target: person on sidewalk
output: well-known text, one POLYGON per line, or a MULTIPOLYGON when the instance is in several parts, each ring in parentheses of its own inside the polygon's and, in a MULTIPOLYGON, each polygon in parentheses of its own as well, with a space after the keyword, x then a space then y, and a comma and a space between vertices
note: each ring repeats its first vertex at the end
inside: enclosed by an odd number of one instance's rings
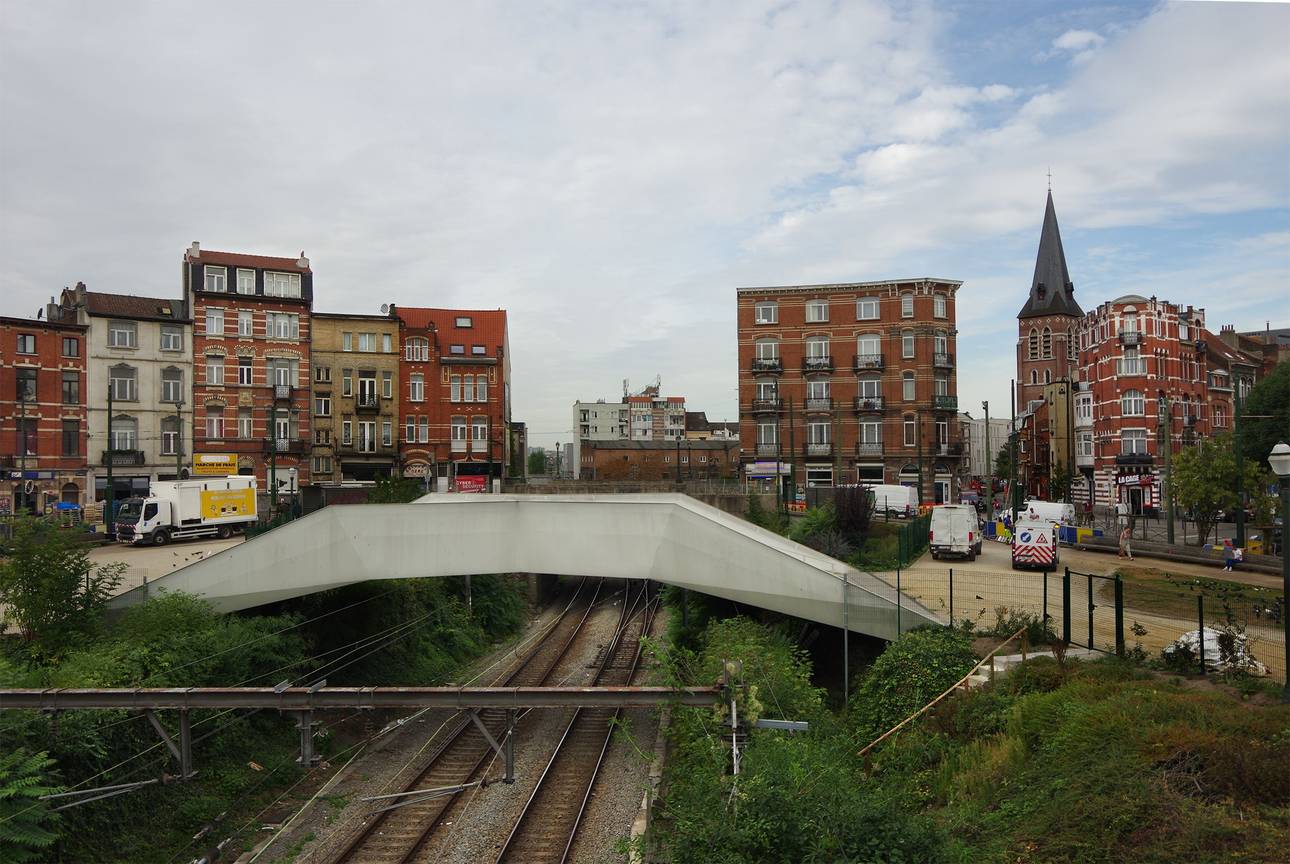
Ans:
POLYGON ((1223 570, 1226 572, 1233 572, 1234 566, 1240 562, 1243 557, 1242 550, 1233 546, 1231 538, 1225 538, 1223 542, 1223 557, 1224 563, 1223 570))
POLYGON ((1129 560, 1133 560, 1131 545, 1132 534, 1130 525, 1126 525, 1122 529, 1119 536, 1119 550, 1118 557, 1123 558, 1127 557, 1129 560))

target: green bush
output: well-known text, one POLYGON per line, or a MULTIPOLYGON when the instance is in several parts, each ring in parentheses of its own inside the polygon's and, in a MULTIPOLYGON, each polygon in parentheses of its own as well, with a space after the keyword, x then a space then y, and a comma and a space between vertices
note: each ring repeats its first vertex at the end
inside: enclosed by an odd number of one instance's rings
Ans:
POLYGON ((942 628, 921 628, 905 633, 878 657, 863 678, 852 699, 854 719, 859 730, 874 735, 882 733, 938 696, 966 674, 978 662, 968 640, 959 633, 942 628))

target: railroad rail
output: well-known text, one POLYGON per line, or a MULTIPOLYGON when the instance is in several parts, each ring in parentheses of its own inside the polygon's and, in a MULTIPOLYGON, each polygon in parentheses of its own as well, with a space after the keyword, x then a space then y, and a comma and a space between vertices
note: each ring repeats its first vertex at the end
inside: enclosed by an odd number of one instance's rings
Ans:
MULTIPOLYGON (((358 862, 365 864, 404 864, 418 857, 437 828, 441 817, 464 790, 472 785, 492 751, 491 745, 512 732, 513 710, 489 708, 478 712, 478 726, 469 716, 461 718, 432 755, 428 764, 397 794, 401 796, 431 788, 456 790, 436 797, 409 797, 410 803, 395 806, 380 801, 362 829, 349 840, 331 860, 335 864, 358 862)), ((589 600, 582 600, 589 586, 584 578, 575 595, 547 636, 506 679, 506 685, 539 686, 545 683, 574 642, 595 607, 604 582, 597 580, 589 600)))
MULTIPOLYGON (((497 864, 514 862, 563 864, 572 846, 610 743, 615 725, 621 718, 621 708, 580 708, 575 711, 516 823, 496 859, 497 864)), ((630 685, 639 664, 642 638, 650 632, 658 600, 650 597, 647 582, 630 605, 625 598, 621 619, 613 640, 603 653, 594 681, 598 685, 630 685)))

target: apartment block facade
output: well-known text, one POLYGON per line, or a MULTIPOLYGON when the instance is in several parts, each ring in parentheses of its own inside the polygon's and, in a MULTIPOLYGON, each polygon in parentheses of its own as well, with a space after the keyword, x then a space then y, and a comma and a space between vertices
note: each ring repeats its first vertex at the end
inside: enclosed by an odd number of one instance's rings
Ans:
POLYGON ((313 278, 308 258, 275 257, 204 250, 196 242, 184 253, 182 273, 184 296, 193 318, 195 457, 204 464, 227 464, 241 474, 255 474, 264 490, 272 473, 283 491, 293 476, 298 484, 310 483, 311 414, 310 345, 313 278))
POLYGON ((660 382, 647 386, 640 393, 629 394, 624 381, 624 394, 620 402, 609 402, 603 399, 592 402, 574 402, 572 413, 574 434, 570 463, 574 477, 580 477, 583 463, 581 452, 583 441, 606 441, 621 440, 644 441, 674 441, 686 435, 686 419, 685 398, 681 396, 662 396, 660 382))
POLYGON ((192 326, 183 300, 92 292, 82 283, 63 291, 57 305, 50 306, 50 318, 87 326, 87 376, 84 393, 88 423, 87 461, 94 502, 106 500, 110 464, 114 499, 122 500, 133 495, 146 495, 153 481, 183 478, 191 469, 193 404, 192 326))
POLYGON ((368 481, 397 473, 398 460, 400 347, 398 321, 387 315, 358 315, 314 313, 311 319, 312 413, 312 443, 311 476, 314 483, 339 483, 345 481, 368 481))
POLYGON ((959 468, 963 447, 957 413, 955 296, 962 282, 924 278, 870 282, 747 288, 737 290, 740 431, 745 477, 773 489, 777 479, 794 487, 848 483, 898 483, 918 488, 921 501, 941 503, 957 500, 959 468))
POLYGON ((433 487, 441 491, 485 491, 490 477, 497 481, 507 473, 510 460, 510 361, 506 310, 466 310, 396 307, 389 313, 398 320, 401 352, 399 406, 403 419, 400 450, 403 477, 433 478, 433 487))
POLYGON ((61 504, 83 506, 88 503, 85 391, 86 351, 86 327, 75 323, 0 317, 0 513, 25 512, 46 513, 61 504))

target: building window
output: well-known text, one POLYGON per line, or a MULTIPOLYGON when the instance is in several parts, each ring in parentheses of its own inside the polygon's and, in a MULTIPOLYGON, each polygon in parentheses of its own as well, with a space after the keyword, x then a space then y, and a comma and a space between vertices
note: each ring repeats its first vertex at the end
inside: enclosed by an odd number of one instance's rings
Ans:
POLYGON ((330 416, 331 412, 331 398, 328 396, 315 396, 314 412, 316 416, 325 417, 330 416))
POLYGON ((1147 430, 1126 429, 1121 431, 1121 455, 1145 455, 1147 451, 1147 430))
POLYGON ((418 435, 419 443, 429 443, 429 430, 428 417, 422 414, 418 419, 418 435))
POLYGON ((864 298, 857 301, 857 320, 877 320, 879 317, 879 300, 876 298, 864 298))
POLYGON ((238 268, 236 272, 236 289, 238 294, 243 295, 254 295, 255 291, 255 271, 251 269, 238 268))
POLYGON ((1051 359, 1053 355, 1052 352, 1052 336, 1051 329, 1045 325, 1042 332, 1041 347, 1043 359, 1051 359))
POLYGON ((776 424, 772 422, 757 424, 757 443, 763 445, 778 445, 778 428, 776 424))
POLYGON ((37 455, 37 420, 32 418, 24 420, 20 419, 16 420, 16 428, 17 436, 16 443, 18 454, 25 453, 30 456, 37 455))
POLYGON ((381 394, 383 399, 392 399, 392 371, 382 371, 382 390, 381 394))
POLYGON ((135 322, 114 320, 109 322, 108 329, 108 346, 114 348, 137 348, 137 326, 135 322))
POLYGON ((1084 457, 1093 457, 1093 441, 1092 434, 1087 432, 1082 432, 1077 434, 1077 456, 1084 457))
POLYGON ((826 378, 815 378, 807 380, 807 399, 826 399, 830 398, 830 381, 826 378))
POLYGON ((237 437, 243 439, 250 439, 254 437, 254 420, 253 409, 249 408, 239 408, 237 416, 237 437))
POLYGON ((875 358, 881 356, 881 337, 876 334, 863 334, 858 338, 857 345, 857 354, 863 358, 875 358))
POLYGON ((774 400, 778 398, 777 380, 771 378, 763 378, 757 380, 755 384, 755 399, 760 400, 774 400))
POLYGON ((75 337, 62 337, 62 356, 67 357, 78 357, 80 353, 79 350, 79 339, 75 337))
POLYGON ((807 422, 807 444, 828 444, 831 442, 831 424, 828 422, 807 422))
POLYGON ((301 279, 299 274, 265 271, 264 276, 264 295, 277 297, 296 298, 301 297, 301 279))
POLYGON ((457 375, 451 375, 449 380, 450 382, 450 402, 462 402, 462 395, 461 384, 462 386, 461 376, 457 375))
POLYGON ((467 439, 467 425, 465 416, 453 416, 450 421, 451 425, 451 440, 454 442, 465 442, 467 439))
POLYGON ((934 303, 934 317, 939 318, 947 318, 947 312, 946 295, 939 293, 933 293, 934 303))
POLYGON ((806 357, 812 359, 827 359, 830 355, 830 346, 828 337, 812 337, 806 340, 806 357))
POLYGON ((204 287, 206 291, 213 292, 226 292, 226 267, 208 266, 204 266, 204 287))
POLYGON ((331 381, 330 366, 319 366, 315 368, 315 383, 330 383, 331 381))
POLYGON ((1213 406, 1213 426, 1220 428, 1224 428, 1226 425, 1226 415, 1225 408, 1220 405, 1213 406))
POLYGON ((349 352, 353 350, 352 338, 353 334, 350 332, 342 332, 342 351, 349 352))
POLYGON ((223 309, 217 308, 206 308, 205 323, 206 334, 210 336, 222 336, 224 332, 224 313, 223 309))
POLYGON ((1039 337, 1037 329, 1031 328, 1028 335, 1028 359, 1033 360, 1039 359, 1039 337))
POLYGON ((62 372, 62 404, 71 405, 79 404, 80 400, 80 372, 62 372))
POLYGON ((1034 385, 1038 383, 1038 374, 1037 370, 1032 369, 1030 372, 1030 384, 1034 385))
POLYGON ((757 360, 775 360, 779 358, 778 346, 778 342, 773 340, 760 340, 755 343, 755 355, 757 360))
POLYGON ((179 451, 179 422, 178 417, 165 417, 161 422, 161 454, 169 456, 177 455, 179 451))
POLYGON ((381 443, 383 447, 389 447, 393 445, 393 438, 392 421, 386 420, 382 420, 381 443))
POLYGON ((417 362, 429 361, 429 340, 421 337, 411 337, 406 340, 405 347, 405 360, 417 362))
POLYGON ((376 446, 376 425, 375 421, 359 421, 358 426, 358 451, 366 453, 375 452, 376 446))
POLYGON ((224 435, 224 420, 222 411, 222 407, 210 405, 206 406, 205 430, 207 439, 222 439, 224 435))
POLYGON ((137 369, 126 365, 117 365, 110 368, 110 387, 112 398, 117 401, 137 401, 137 369))
POLYGON ((1067 360, 1074 361, 1078 359, 1078 349, 1075 334, 1072 328, 1067 334, 1066 338, 1067 356, 1067 360))
POLYGON ((358 333, 358 351, 366 353, 374 353, 376 350, 376 333, 358 333))
POLYGON ((119 415, 112 418, 112 426, 111 449, 118 450, 137 450, 138 438, 137 420, 129 415, 119 415))
POLYGON ((1122 357, 1117 364, 1117 374, 1122 376, 1129 375, 1146 375, 1146 360, 1140 354, 1139 348, 1125 348, 1122 357))
POLYGON ((161 372, 161 402, 177 404, 184 402, 183 375, 181 368, 167 367, 161 372))
POLYGON ((907 371, 902 374, 902 397, 904 401, 914 401, 916 397, 916 390, 915 373, 907 371))
POLYGON ((238 315, 238 328, 237 333, 239 337, 244 337, 249 338, 253 337, 253 312, 246 310, 239 310, 238 315))
POLYGON ((267 363, 267 374, 269 379, 268 383, 272 385, 285 385, 294 387, 298 380, 298 361, 281 359, 269 359, 267 363))
POLYGON ((859 391, 858 394, 861 399, 875 399, 881 396, 881 379, 877 377, 867 377, 859 379, 858 384, 859 391))
POLYGON ((806 323, 822 323, 829 321, 828 308, 828 302, 825 300, 811 300, 806 305, 806 323))
POLYGON ((916 419, 906 416, 903 422, 903 442, 905 447, 912 447, 916 446, 916 419))
POLYGON ((906 330, 901 332, 902 359, 913 359, 915 356, 915 336, 913 331, 906 330))
POLYGON ((464 344, 451 344, 449 353, 453 355, 464 355, 465 351, 465 347, 464 344))
POLYGON ((343 446, 348 446, 352 445, 353 437, 352 421, 348 419, 342 420, 342 437, 341 442, 343 446))
POLYGON ((1129 390, 1124 392, 1121 398, 1121 412, 1122 416, 1145 416, 1145 399, 1142 391, 1134 390, 1129 390))
POLYGON ((1051 369, 1044 369, 1044 384, 1051 384, 1051 369))
POLYGON ((488 437, 488 421, 486 417, 474 417, 472 420, 472 439, 475 441, 486 441, 488 437))
POLYGON ((859 442, 862 444, 881 444, 882 437, 881 435, 882 423, 875 421, 862 421, 859 425, 859 442))
POLYGON ((208 355, 206 358, 206 384, 211 385, 224 385, 224 359, 223 355, 208 355))
POLYGON ((183 336, 181 327, 174 325, 162 325, 160 329, 160 339, 159 346, 161 351, 183 351, 183 336))
POLYGON ((271 338, 284 339, 299 339, 299 314, 293 314, 268 312, 266 316, 266 336, 271 338))
POLYGON ((321 446, 329 446, 331 442, 331 429, 326 427, 314 427, 314 444, 321 446))
POLYGON ((66 457, 80 455, 80 423, 76 420, 63 420, 61 424, 61 436, 62 450, 61 455, 66 457))
POLYGON ((409 397, 410 401, 419 402, 424 401, 425 397, 424 382, 424 375, 417 373, 410 375, 409 384, 409 397))
POLYGON ((935 425, 936 441, 938 447, 943 448, 948 444, 948 422, 943 420, 938 420, 935 425))
POLYGON ((353 369, 342 368, 342 380, 341 395, 344 397, 349 397, 353 395, 353 369))
POLYGON ((388 333, 381 334, 382 348, 382 353, 392 353, 392 336, 388 333))
POLYGON ((901 316, 905 318, 912 318, 914 315, 914 297, 912 293, 906 293, 901 295, 901 316))
MULTIPOLYGON (((251 386, 253 383, 253 358, 247 357, 238 357, 238 384, 242 386, 251 386)), ((222 379, 222 358, 208 358, 208 363, 210 359, 215 359, 220 362, 221 370, 220 374, 222 379)))
POLYGON ((948 396, 948 377, 938 375, 934 379, 934 394, 937 396, 948 396))
POLYGON ((475 376, 475 402, 488 402, 487 390, 488 386, 486 376, 482 374, 475 376))
POLYGON ((416 439, 416 423, 414 415, 407 415, 405 422, 405 441, 408 443, 413 443, 416 439))

